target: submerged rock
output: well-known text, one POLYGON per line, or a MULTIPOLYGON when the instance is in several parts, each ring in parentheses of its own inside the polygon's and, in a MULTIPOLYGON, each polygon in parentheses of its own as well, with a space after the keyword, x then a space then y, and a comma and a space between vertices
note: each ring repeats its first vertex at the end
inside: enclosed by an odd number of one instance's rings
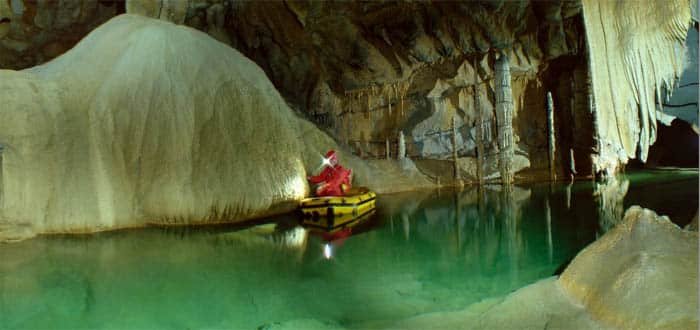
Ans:
POLYGON ((622 222, 577 255, 559 279, 552 277, 520 289, 505 297, 484 300, 459 311, 424 314, 389 325, 382 324, 375 328, 418 329, 506 329, 515 328, 538 329, 547 328, 596 329, 607 328, 630 329, 694 329, 698 327, 698 233, 681 230, 664 216, 658 216, 653 211, 634 206, 628 209, 622 222))
POLYGON ((675 328, 694 329, 698 327, 698 234, 685 231, 675 225, 665 216, 659 216, 653 211, 634 206, 626 211, 623 222, 578 254, 562 275, 559 282, 569 295, 582 304, 595 319, 606 325, 621 328, 675 328))

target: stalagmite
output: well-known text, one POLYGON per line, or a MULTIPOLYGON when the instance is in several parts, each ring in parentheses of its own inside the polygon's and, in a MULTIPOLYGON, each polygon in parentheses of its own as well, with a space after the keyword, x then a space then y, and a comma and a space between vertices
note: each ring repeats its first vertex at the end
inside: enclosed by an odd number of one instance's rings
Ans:
POLYGON ((596 173, 613 174, 630 159, 639 157, 640 161, 646 161, 649 146, 656 141, 656 117, 654 97, 658 94, 659 86, 670 85, 683 71, 685 40, 690 21, 690 6, 688 1, 648 1, 642 2, 634 0, 608 1, 582 0, 583 14, 589 53, 589 65, 593 89, 592 93, 597 109, 593 114, 597 123, 595 132, 599 140, 599 149, 593 164, 596 173))
POLYGON ((483 185, 484 181, 484 157, 485 153, 484 142, 484 116, 481 108, 479 96, 479 83, 476 58, 474 60, 473 66, 474 74, 473 88, 474 94, 474 105, 477 119, 476 132, 475 140, 476 138, 477 174, 477 178, 479 185, 483 185))
POLYGON ((512 92, 510 82, 510 69, 508 59, 504 53, 496 60, 495 67, 496 108, 498 126, 499 168, 501 175, 502 183, 506 185, 513 183, 512 160, 514 155, 513 146, 513 138, 512 117, 513 109, 512 92))
POLYGON ((406 156, 406 149, 405 140, 404 136, 403 131, 399 131, 398 148, 398 154, 397 159, 401 160, 405 158, 406 156))
POLYGON ((457 150, 458 152, 457 140, 457 136, 456 117, 454 117, 453 116, 451 125, 452 135, 452 148, 453 158, 454 176, 455 182, 459 182, 460 179, 458 163, 458 157, 457 150))
POLYGON ((573 148, 570 148, 569 151, 569 159, 570 169, 569 167, 570 173, 570 177, 573 182, 574 179, 576 174, 577 174, 575 162, 575 157, 573 148))
POLYGON ((388 138, 386 138, 385 143, 385 149, 386 159, 390 159, 390 142, 388 138))
POLYGON ((552 97, 551 92, 547 92, 547 111, 548 145, 548 154, 549 166, 550 180, 554 181, 556 180, 555 157, 555 143, 554 120, 554 110, 553 101, 552 97))

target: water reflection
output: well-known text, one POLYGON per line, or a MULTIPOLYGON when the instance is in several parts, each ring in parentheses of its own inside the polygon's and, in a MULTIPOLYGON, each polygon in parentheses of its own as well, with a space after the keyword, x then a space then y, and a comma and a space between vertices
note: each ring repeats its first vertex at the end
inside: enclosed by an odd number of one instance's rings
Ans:
POLYGON ((625 211, 624 203, 625 197, 628 191, 630 182, 627 178, 621 176, 608 178, 600 182, 596 182, 593 194, 595 200, 598 213, 599 224, 602 232, 606 232, 621 222, 625 211))
MULTIPOLYGON (((523 235, 529 235, 532 228, 526 228, 522 226, 525 208, 530 206, 532 193, 531 189, 516 186, 505 189, 497 185, 451 192, 441 191, 441 196, 433 195, 406 194, 382 198, 379 205, 386 206, 389 214, 398 214, 401 220, 403 230, 400 236, 406 241, 412 240, 414 244, 432 244, 444 260, 459 260, 460 267, 465 266, 476 274, 482 272, 508 274, 508 282, 518 284, 520 269, 529 267, 533 256, 527 248, 528 243, 534 248, 540 244, 539 239, 525 239, 523 235)), ((548 255, 552 253, 550 244, 548 255)))
POLYGON ((622 216, 620 211, 631 204, 653 207, 650 203, 690 208, 691 217, 697 210, 697 174, 689 181, 677 181, 662 187, 654 176, 642 186, 634 179, 596 184, 585 182, 568 185, 537 185, 504 189, 499 186, 466 189, 418 192, 380 196, 376 215, 344 236, 333 239, 312 233, 298 226, 294 216, 266 220, 271 222, 248 227, 153 228, 80 236, 51 236, 0 246, 0 329, 103 328, 256 328, 264 324, 309 318, 361 329, 363 322, 400 319, 428 312, 456 310, 489 297, 501 296, 552 274, 622 216))

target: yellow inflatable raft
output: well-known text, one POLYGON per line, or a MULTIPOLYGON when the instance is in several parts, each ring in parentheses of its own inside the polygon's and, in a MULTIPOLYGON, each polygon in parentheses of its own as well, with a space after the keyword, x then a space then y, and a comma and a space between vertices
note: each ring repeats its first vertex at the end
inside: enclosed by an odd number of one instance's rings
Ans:
POLYGON ((328 238, 325 236, 331 234, 331 241, 333 238, 332 234, 337 234, 343 231, 352 230, 350 233, 354 233, 360 226, 367 224, 376 212, 376 210, 372 209, 357 217, 349 216, 342 216, 337 218, 333 218, 333 223, 331 224, 329 218, 325 217, 320 217, 315 219, 311 218, 304 219, 302 226, 308 229, 313 233, 318 233, 322 234, 324 238, 328 238), (330 226, 335 226, 329 229, 330 226))
POLYGON ((331 230, 343 227, 373 210, 375 207, 376 194, 365 188, 358 188, 349 193, 355 193, 351 195, 332 197, 315 197, 307 198, 301 201, 300 209, 303 216, 303 225, 326 230, 331 230))

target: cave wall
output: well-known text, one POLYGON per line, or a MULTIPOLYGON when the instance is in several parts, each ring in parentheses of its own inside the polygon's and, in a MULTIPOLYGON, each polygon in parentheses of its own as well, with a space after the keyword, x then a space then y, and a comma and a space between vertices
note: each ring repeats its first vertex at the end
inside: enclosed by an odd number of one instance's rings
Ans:
MULTIPOLYGON (((546 160, 539 156, 546 148, 544 97, 549 86, 543 86, 543 77, 551 61, 562 56, 583 57, 581 5, 574 1, 533 2, 529 1, 462 2, 321 2, 317 1, 239 2, 191 1, 183 22, 204 31, 239 50, 261 66, 291 106, 359 154, 381 158, 386 154, 385 143, 389 138, 392 155, 397 151, 396 140, 400 130, 407 138, 409 156, 445 158, 451 153, 451 138, 443 132, 449 129, 453 116, 457 121, 461 156, 473 155, 475 114, 472 85, 476 79, 480 84, 480 99, 488 118, 495 117, 493 71, 496 54, 503 53, 510 59, 514 100, 514 132, 519 151, 533 158, 534 166, 546 166, 546 160)), ((496 122, 490 119, 491 132, 495 138, 496 122)), ((167 7, 168 1, 157 2, 167 7)), ((572 75, 573 69, 564 68, 572 75)))
POLYGON ((54 1, 0 0, 0 69, 22 69, 46 62, 65 52, 73 46, 92 30, 112 17, 124 12, 124 1, 108 0, 66 0, 54 1))
POLYGON ((694 27, 689 29, 686 40, 687 55, 686 56, 686 65, 675 90, 671 91, 663 101, 663 112, 670 115, 678 118, 690 124, 694 124, 697 128, 700 125, 698 121, 698 88, 699 90, 698 55, 699 42, 698 35, 698 22, 695 18, 694 27))
MULTIPOLYGON (((292 108, 362 156, 385 157, 386 139, 390 140, 390 153, 396 155, 399 131, 406 136, 409 156, 447 159, 451 150, 450 125, 454 116, 457 121, 461 156, 474 156, 475 115, 473 83, 478 80, 480 100, 489 120, 489 133, 495 137, 493 69, 496 54, 504 53, 511 61, 516 152, 527 156, 534 169, 547 169, 545 95, 550 90, 554 99, 557 148, 556 169, 559 176, 584 175, 594 172, 613 172, 632 158, 646 159, 647 149, 656 139, 656 99, 660 91, 678 86, 673 80, 685 66, 682 56, 689 11, 686 1, 653 1, 646 7, 637 2, 561 1, 375 2, 278 1, 263 2, 207 0, 46 1, 0 0, 0 68, 20 69, 39 64, 66 51, 89 31, 113 15, 126 11, 194 27, 233 47, 259 64, 292 108)), ((495 152, 491 142, 489 152, 495 152)))

